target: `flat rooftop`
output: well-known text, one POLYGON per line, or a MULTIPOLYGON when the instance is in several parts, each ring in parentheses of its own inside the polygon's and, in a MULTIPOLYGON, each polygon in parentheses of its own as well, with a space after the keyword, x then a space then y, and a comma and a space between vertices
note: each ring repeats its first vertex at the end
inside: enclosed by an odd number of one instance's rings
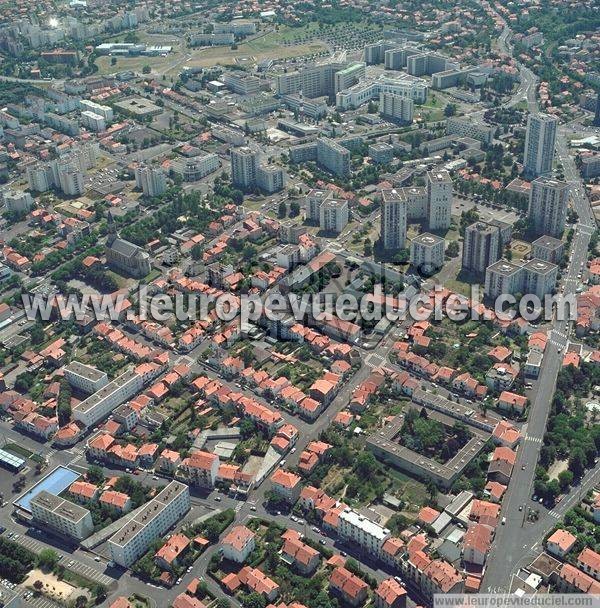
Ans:
POLYGON ((31 512, 31 502, 39 493, 44 491, 54 495, 58 495, 68 488, 72 483, 78 479, 81 475, 75 471, 63 466, 58 466, 35 484, 26 492, 15 500, 13 504, 27 512, 31 512))
POLYGON ((98 403, 133 379, 136 375, 135 369, 131 369, 122 374, 78 404, 72 410, 86 413, 87 412, 96 406, 98 403))
POLYGON ((63 518, 71 521, 77 523, 87 515, 89 511, 83 507, 58 496, 51 494, 46 491, 42 491, 32 499, 31 504, 40 506, 63 518))
POLYGON ((77 361, 73 361, 63 368, 64 370, 80 376, 85 378, 93 382, 95 382, 101 379, 106 376, 106 373, 101 371, 94 367, 81 363, 77 361))

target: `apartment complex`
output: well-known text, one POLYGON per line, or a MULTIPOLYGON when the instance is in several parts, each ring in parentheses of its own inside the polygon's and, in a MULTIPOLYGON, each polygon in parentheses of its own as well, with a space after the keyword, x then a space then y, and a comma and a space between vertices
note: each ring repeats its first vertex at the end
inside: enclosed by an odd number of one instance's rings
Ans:
POLYGON ((468 226, 465 230, 462 258, 462 268, 467 271, 477 274, 483 275, 488 267, 499 260, 502 254, 500 229, 496 226, 482 221, 478 221, 468 226))
POLYGON ((257 187, 268 193, 272 193, 283 189, 284 185, 284 173, 282 169, 274 165, 261 165, 259 161, 259 153, 247 147, 243 147, 238 149, 231 149, 230 153, 233 184, 245 190, 247 190, 257 187))
POLYGON ((433 231, 449 229, 451 221, 451 213, 453 194, 453 190, 452 179, 447 171, 429 171, 427 175, 428 215, 428 221, 429 229, 433 231))
POLYGON ((339 514, 338 532, 341 537, 358 545, 372 555, 379 556, 382 546, 390 535, 390 530, 382 526, 349 508, 347 508, 339 514))
POLYGON ((407 198, 402 190, 391 189, 382 191, 380 236, 382 245, 384 249, 400 249, 404 248, 406 244, 407 226, 407 198))
POLYGON ((65 378, 71 386, 83 392, 90 394, 99 390, 108 384, 108 378, 107 374, 91 366, 83 364, 77 361, 73 361, 63 368, 65 378))
POLYGON ((485 295, 489 298, 495 298, 504 294, 532 294, 542 298, 554 290, 558 274, 558 268, 555 264, 541 260, 533 259, 521 265, 515 264, 503 259, 487 267, 485 277, 485 295))
POLYGON ((445 241, 442 237, 428 233, 422 233, 412 239, 410 249, 410 263, 421 272, 425 274, 430 274, 443 266, 445 253, 445 241))
POLYGON ((43 490, 36 495, 31 501, 31 511, 34 522, 49 527, 59 534, 63 534, 78 541, 85 539, 93 532, 94 528, 91 514, 89 510, 72 502, 43 490))
POLYGON ((410 98, 388 92, 381 92, 379 96, 379 112, 384 117, 404 124, 408 124, 412 123, 414 114, 414 101, 410 98))
POLYGON ((556 117, 540 113, 540 114, 530 114, 527 123, 526 136, 524 154, 524 174, 528 177, 535 177, 550 173, 552 169, 556 136, 556 132, 558 121, 556 117))
POLYGON ((141 188, 145 196, 150 197, 158 196, 164 193, 167 187, 166 177, 163 171, 160 167, 154 167, 147 165, 141 165, 135 168, 135 175, 136 187, 141 188))
POLYGON ((558 238, 562 237, 566 220, 569 196, 569 185, 565 182, 554 179, 550 177, 540 176, 531 183, 528 214, 535 235, 547 235, 558 238))
POLYGON ((343 199, 328 198, 324 200, 319 209, 319 225, 321 229, 328 232, 341 233, 347 224, 349 217, 348 202, 343 199))
POLYGON ((124 567, 129 567, 140 557, 144 554, 152 542, 164 534, 185 515, 190 508, 190 498, 188 486, 177 481, 172 481, 153 499, 126 524, 110 538, 108 542, 111 558, 114 562, 124 567))

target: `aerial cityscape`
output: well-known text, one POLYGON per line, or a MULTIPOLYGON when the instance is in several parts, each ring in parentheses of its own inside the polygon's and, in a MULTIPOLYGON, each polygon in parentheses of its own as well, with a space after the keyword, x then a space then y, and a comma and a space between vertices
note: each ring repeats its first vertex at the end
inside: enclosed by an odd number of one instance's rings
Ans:
POLYGON ((600 179, 600 9, 595 0, 261 0, 1 0, 0 5, 0 608, 395 608, 490 607, 498 597, 518 606, 600 606, 600 179))

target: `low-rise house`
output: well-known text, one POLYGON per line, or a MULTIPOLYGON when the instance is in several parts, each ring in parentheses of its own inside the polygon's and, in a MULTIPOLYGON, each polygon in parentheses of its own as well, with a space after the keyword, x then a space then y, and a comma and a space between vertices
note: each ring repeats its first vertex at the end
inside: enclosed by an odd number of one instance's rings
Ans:
POLYGON ((577 557, 577 567, 588 575, 594 578, 596 581, 600 581, 600 554, 587 547, 585 547, 577 557))
POLYGON ((279 585, 258 569, 244 566, 237 575, 241 583, 247 587, 250 592, 254 592, 264 596, 268 600, 272 602, 279 594, 279 585))
POLYGON ((483 566, 490 550, 493 537, 493 528, 484 524, 474 523, 469 526, 463 538, 463 561, 467 563, 483 566))
POLYGON ((208 452, 198 450, 190 453, 189 457, 183 460, 181 464, 181 468, 186 474, 191 484, 202 487, 211 488, 215 485, 217 478, 219 466, 219 456, 208 452))
POLYGON ((318 566, 320 561, 320 553, 313 548, 307 545, 300 540, 300 535, 294 531, 288 530, 284 535, 284 544, 282 548, 282 558, 293 566, 298 572, 304 576, 310 576, 314 573, 318 566))
POLYGON ((573 593, 600 594, 600 583, 587 574, 570 564, 566 563, 560 569, 557 579, 557 591, 563 593, 573 593))
POLYGON ((359 578, 344 567, 338 567, 332 573, 330 577, 330 590, 333 595, 338 597, 344 602, 354 607, 361 605, 367 600, 368 586, 363 580, 359 578))
POLYGON ((69 494, 78 502, 83 503, 91 501, 95 501, 98 497, 100 492, 99 488, 93 484, 83 481, 78 480, 73 482, 69 488, 69 494))
POLYGON ((179 564, 179 560, 183 556, 190 546, 191 540, 183 534, 173 534, 167 541, 155 554, 154 559, 158 566, 162 568, 162 569, 171 570, 179 564))
POLYGON ((132 503, 130 497, 124 493, 112 490, 106 490, 101 494, 99 501, 103 505, 116 510, 121 513, 127 513, 131 508, 132 503))
POLYGON ((527 397, 505 390, 501 392, 498 401, 498 408, 506 411, 510 411, 514 410, 519 415, 523 413, 527 404, 527 397))
POLYGON ((220 550, 223 557, 224 558, 237 563, 244 563, 255 548, 255 534, 245 526, 234 526, 222 541, 220 550))
POLYGON ((271 477, 272 489, 273 492, 287 502, 292 505, 296 503, 300 495, 301 487, 301 479, 298 475, 282 469, 277 469, 271 477))
POLYGON ((560 558, 564 558, 572 549, 577 541, 576 537, 565 529, 558 529, 546 540, 546 550, 553 555, 560 558))
POLYGON ((406 589, 397 581, 392 577, 381 582, 375 591, 375 608, 405 608, 407 595, 406 589))

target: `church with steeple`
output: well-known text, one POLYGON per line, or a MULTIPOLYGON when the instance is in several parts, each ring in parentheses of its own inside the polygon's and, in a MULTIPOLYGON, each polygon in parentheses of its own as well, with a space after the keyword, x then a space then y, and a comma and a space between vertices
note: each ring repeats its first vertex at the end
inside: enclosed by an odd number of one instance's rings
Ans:
POLYGON ((108 217, 108 233, 105 252, 107 264, 110 268, 120 274, 124 274, 136 278, 143 278, 151 271, 150 256, 144 249, 134 244, 119 237, 113 217, 109 210, 108 217))

